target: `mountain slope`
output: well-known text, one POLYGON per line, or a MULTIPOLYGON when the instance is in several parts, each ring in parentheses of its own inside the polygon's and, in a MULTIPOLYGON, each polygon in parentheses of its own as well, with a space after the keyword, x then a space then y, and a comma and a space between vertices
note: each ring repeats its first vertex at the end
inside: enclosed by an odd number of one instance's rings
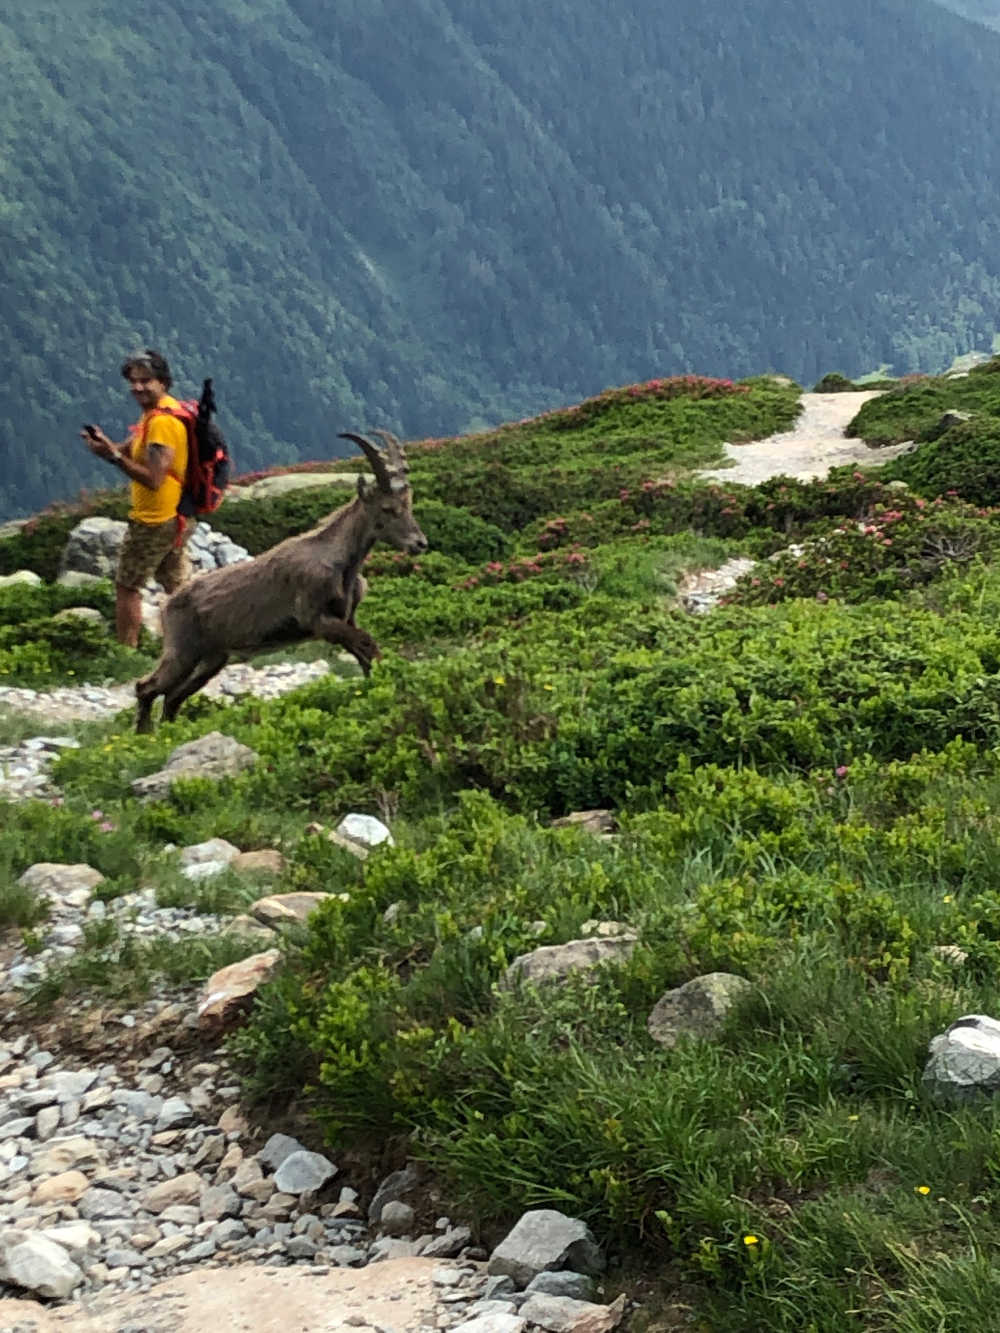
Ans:
POLYGON ((0 308, 5 372, 0 411, 0 514, 25 510, 105 475, 74 440, 82 419, 119 428, 127 414, 116 372, 122 351, 149 340, 170 355, 185 385, 213 373, 240 467, 337 453, 336 430, 384 423, 411 435, 452 432, 576 399, 606 384, 686 370, 739 375, 775 367, 808 381, 827 369, 934 368, 992 337, 1000 295, 1000 227, 982 184, 998 178, 996 40, 926 0, 854 0, 821 15, 787 3, 677 0, 668 12, 646 0, 626 0, 612 12, 594 2, 488 6, 479 0, 385 0, 324 6, 317 0, 221 0, 207 12, 189 0, 160 0, 145 27, 124 27, 102 0, 80 0, 71 17, 53 0, 10 0, 0 26, 8 77, 0 91, 0 250, 6 257, 0 308))

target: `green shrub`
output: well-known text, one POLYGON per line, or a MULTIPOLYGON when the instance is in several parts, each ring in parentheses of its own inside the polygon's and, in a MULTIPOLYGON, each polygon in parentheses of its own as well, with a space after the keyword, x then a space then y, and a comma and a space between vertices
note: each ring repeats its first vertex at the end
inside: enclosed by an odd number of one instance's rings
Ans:
POLYGON ((837 372, 827 372, 813 387, 812 393, 831 393, 857 391, 858 387, 853 381, 837 372))
POLYGON ((48 687, 60 683, 79 683, 132 679, 148 667, 156 650, 153 640, 145 629, 141 630, 139 650, 122 647, 114 638, 114 595, 107 581, 78 588, 45 585, 40 587, 17 585, 0 590, 0 683, 33 687, 48 687), (56 612, 75 605, 94 607, 107 617, 103 624, 74 617, 57 620, 56 612))
POLYGON ((936 439, 890 462, 882 471, 884 478, 903 480, 919 494, 930 498, 952 494, 974 505, 993 506, 1000 504, 1000 418, 983 417, 954 426, 936 439))
POLYGON ((741 578, 723 602, 747 605, 773 604, 793 597, 814 597, 820 601, 834 598, 857 601, 875 597, 896 597, 975 561, 989 560, 1000 545, 1000 524, 966 507, 899 496, 894 507, 875 506, 867 521, 833 528, 788 551, 777 553, 741 578))
POLYGON ((414 514, 427 538, 431 551, 471 564, 479 564, 504 558, 510 553, 511 541, 506 532, 499 527, 458 506, 416 496, 414 503, 414 514))
POLYGON ((212 527, 255 556, 293 535, 310 530, 326 516, 354 499, 354 492, 340 484, 305 488, 259 499, 245 499, 230 505, 224 504, 209 520, 212 527))

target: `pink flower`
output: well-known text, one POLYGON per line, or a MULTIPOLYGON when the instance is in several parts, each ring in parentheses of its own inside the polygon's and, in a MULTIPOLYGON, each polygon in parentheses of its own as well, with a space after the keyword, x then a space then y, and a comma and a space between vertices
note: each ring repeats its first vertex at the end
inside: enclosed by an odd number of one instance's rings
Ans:
POLYGON ((844 765, 840 765, 835 770, 835 775, 839 778, 843 779, 847 776, 849 771, 848 766, 844 765))
POLYGON ((91 818, 95 820, 102 820, 104 817, 104 812, 98 809, 96 809, 91 811, 91 818))
POLYGON ((116 826, 112 822, 104 820, 99 826, 99 832, 107 833, 115 830, 116 826))

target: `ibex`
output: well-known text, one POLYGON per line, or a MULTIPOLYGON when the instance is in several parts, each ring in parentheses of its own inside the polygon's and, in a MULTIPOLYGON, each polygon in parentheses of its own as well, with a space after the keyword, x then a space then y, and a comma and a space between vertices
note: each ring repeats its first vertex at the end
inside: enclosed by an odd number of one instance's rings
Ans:
POLYGON ((230 654, 285 646, 318 637, 352 652, 366 675, 380 651, 371 636, 355 625, 355 613, 367 586, 359 570, 376 540, 382 540, 409 554, 425 552, 428 542, 413 516, 411 495, 403 446, 389 431, 375 431, 385 447, 350 432, 340 436, 358 443, 370 462, 376 481, 359 476, 356 497, 309 531, 287 539, 254 559, 201 574, 175 592, 163 606, 163 652, 154 672, 136 683, 138 732, 151 731, 153 702, 162 694, 164 720, 174 720, 183 701, 204 686, 228 661, 230 654))

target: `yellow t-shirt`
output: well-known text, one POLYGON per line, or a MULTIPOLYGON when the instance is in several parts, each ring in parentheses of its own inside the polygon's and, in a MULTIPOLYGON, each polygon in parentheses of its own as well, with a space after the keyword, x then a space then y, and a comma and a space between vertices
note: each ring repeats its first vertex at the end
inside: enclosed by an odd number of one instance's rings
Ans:
POLYGON ((169 395, 162 395, 156 408, 146 413, 132 429, 133 438, 129 453, 133 460, 144 463, 150 445, 159 445, 169 450, 171 454, 169 473, 161 486, 153 490, 135 481, 131 481, 131 508, 128 517, 150 525, 163 523, 175 517, 182 490, 181 482, 176 479, 185 477, 187 465, 187 430, 183 421, 161 409, 177 409, 179 401, 169 395))

